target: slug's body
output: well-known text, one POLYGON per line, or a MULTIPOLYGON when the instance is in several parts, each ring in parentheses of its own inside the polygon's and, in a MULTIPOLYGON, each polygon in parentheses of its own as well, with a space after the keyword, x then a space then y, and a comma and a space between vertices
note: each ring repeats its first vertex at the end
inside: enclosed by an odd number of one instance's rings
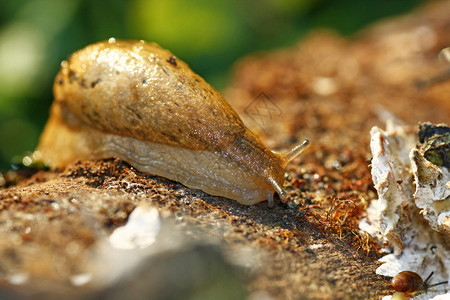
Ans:
POLYGON ((94 44, 74 53, 68 60, 63 62, 54 84, 54 99, 49 120, 41 137, 38 149, 44 161, 52 167, 60 167, 80 159, 118 157, 128 162, 139 170, 154 173, 182 183, 188 187, 200 189, 210 194, 227 197, 244 204, 254 204, 268 199, 271 204, 275 192, 282 193, 285 165, 307 145, 307 141, 284 155, 274 153, 265 147, 257 137, 245 127, 239 117, 222 96, 184 63, 176 58, 168 51, 142 41, 111 41, 94 44))

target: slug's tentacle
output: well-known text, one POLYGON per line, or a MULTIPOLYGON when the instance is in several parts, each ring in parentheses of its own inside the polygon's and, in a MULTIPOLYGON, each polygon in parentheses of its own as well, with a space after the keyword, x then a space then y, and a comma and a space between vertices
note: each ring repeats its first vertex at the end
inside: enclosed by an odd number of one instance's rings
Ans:
POLYGON ((283 161, 283 168, 291 161, 296 157, 303 152, 306 147, 310 144, 310 141, 307 139, 305 139, 302 143, 294 147, 294 148, 282 155, 283 161))
POLYGON ((272 208, 274 206, 273 195, 272 193, 268 192, 267 191, 266 196, 268 203, 268 207, 272 208))
POLYGON ((268 179, 274 189, 279 195, 282 199, 283 198, 285 197, 285 193, 282 189, 282 187, 278 184, 274 178, 270 177, 268 177, 268 179))
MULTIPOLYGON (((303 152, 306 147, 311 143, 308 139, 305 139, 302 143, 296 146, 295 147, 284 154, 280 155, 282 159, 282 164, 283 170, 289 162, 303 152)), ((271 176, 269 175, 267 178, 274 190, 279 196, 283 202, 285 198, 286 194, 283 190, 281 185, 271 176)), ((269 204, 270 207, 274 206, 273 205, 273 193, 267 196, 267 197, 269 204)))

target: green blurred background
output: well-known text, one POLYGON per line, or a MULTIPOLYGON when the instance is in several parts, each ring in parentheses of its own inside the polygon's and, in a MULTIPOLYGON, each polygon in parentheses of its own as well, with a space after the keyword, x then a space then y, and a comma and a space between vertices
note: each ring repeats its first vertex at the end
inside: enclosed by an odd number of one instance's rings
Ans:
POLYGON ((403 13, 426 1, 422 0, 235 0, 224 1, 204 0, 26 0, 0 0, 0 170, 9 169, 12 160, 21 158, 27 151, 31 151, 36 147, 40 133, 48 116, 48 112, 52 99, 52 89, 53 79, 59 68, 60 62, 73 52, 91 43, 112 37, 124 39, 142 39, 156 42, 185 61, 198 73, 219 90, 224 88, 227 84, 233 63, 241 56, 256 51, 267 50, 294 45, 310 30, 319 27, 328 27, 348 36, 365 25, 377 19, 403 13))

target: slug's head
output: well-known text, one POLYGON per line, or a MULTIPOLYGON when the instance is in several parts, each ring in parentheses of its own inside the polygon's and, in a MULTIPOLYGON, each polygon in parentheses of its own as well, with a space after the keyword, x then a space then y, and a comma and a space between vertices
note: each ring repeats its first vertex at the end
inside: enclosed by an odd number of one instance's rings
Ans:
POLYGON ((262 176, 257 176, 260 178, 255 178, 256 186, 260 187, 256 192, 259 194, 251 202, 243 204, 253 204, 264 200, 268 201, 270 207, 272 207, 274 203, 274 197, 276 193, 283 200, 285 196, 285 193, 282 188, 284 183, 284 175, 287 164, 300 154, 310 144, 309 140, 304 140, 303 142, 284 154, 276 154, 271 151, 271 155, 274 155, 274 159, 267 159, 267 165, 263 167, 262 176))
MULTIPOLYGON (((275 190, 278 194, 282 200, 283 200, 285 196, 285 192, 282 190, 282 186, 284 182, 284 174, 287 164, 304 151, 304 150, 310 143, 311 142, 307 139, 301 143, 285 153, 281 155, 282 160, 283 178, 281 181, 281 186, 272 178, 270 177, 268 178, 275 190)), ((269 205, 272 206, 273 204, 273 194, 272 197, 268 199, 269 205)))

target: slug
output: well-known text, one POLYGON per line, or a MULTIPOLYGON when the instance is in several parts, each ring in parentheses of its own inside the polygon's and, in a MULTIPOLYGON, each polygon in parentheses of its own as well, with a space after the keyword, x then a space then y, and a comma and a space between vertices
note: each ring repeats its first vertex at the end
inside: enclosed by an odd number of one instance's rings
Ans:
POLYGON ((90 45, 72 54, 67 61, 61 62, 61 68, 55 79, 53 91, 54 97, 49 119, 41 135, 37 150, 43 161, 52 168, 63 167, 69 163, 84 159, 118 157, 141 171, 155 174, 177 181, 190 188, 200 189, 209 194, 226 197, 248 206, 266 200, 272 205, 275 192, 283 196, 284 171, 287 164, 309 144, 308 139, 285 154, 278 154, 271 151, 243 123, 237 114, 220 94, 172 53, 155 44, 142 41, 124 41, 111 39, 90 45))

